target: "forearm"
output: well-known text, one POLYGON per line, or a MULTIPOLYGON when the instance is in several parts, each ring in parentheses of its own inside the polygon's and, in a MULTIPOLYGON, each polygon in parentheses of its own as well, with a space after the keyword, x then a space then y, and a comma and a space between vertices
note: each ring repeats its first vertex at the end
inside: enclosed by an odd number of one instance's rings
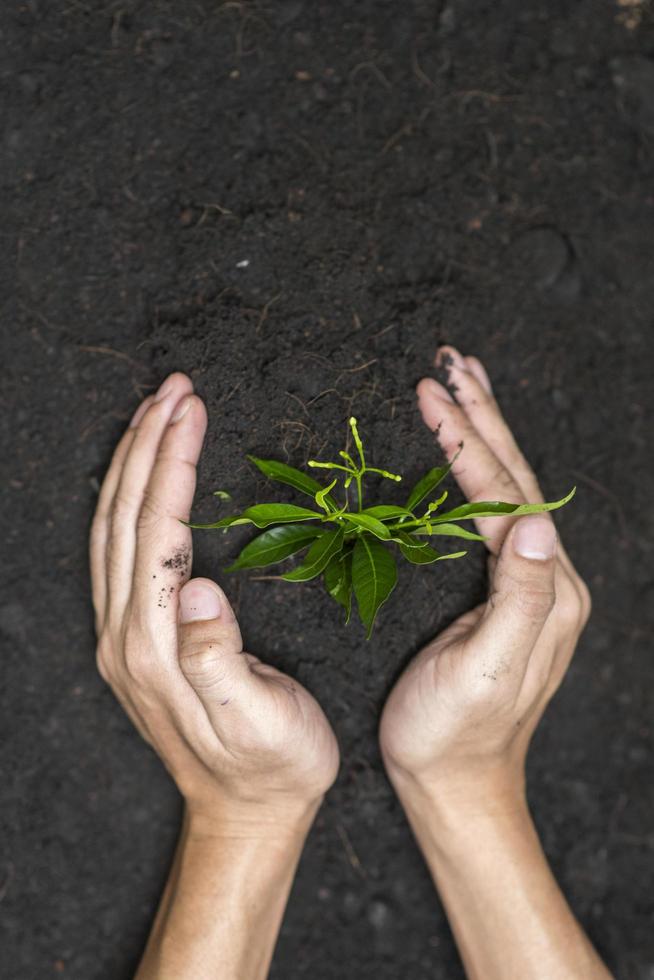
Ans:
POLYGON ((523 796, 517 793, 512 799, 502 798, 496 802, 483 792, 463 808, 436 800, 432 794, 413 791, 403 799, 410 822, 442 898, 469 980, 571 980, 606 980, 611 977, 572 913, 549 868, 523 796))
POLYGON ((281 921, 305 837, 311 822, 311 816, 294 826, 253 828, 240 822, 197 825, 186 816, 171 872, 136 980, 263 980, 267 975, 281 921))

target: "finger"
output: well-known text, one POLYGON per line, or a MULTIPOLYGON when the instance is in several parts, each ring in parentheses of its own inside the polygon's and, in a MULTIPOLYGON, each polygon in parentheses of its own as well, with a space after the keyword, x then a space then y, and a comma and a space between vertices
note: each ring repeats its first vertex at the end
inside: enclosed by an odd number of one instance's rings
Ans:
POLYGON ((242 638, 236 617, 223 591, 210 579, 196 578, 186 583, 180 591, 178 636, 179 662, 182 673, 199 698, 216 733, 227 740, 235 725, 242 724, 243 714, 252 715, 252 701, 256 698, 265 682, 252 671, 251 664, 254 659, 243 653, 242 638))
POLYGON ((192 382, 184 374, 174 373, 165 380, 138 425, 126 456, 112 505, 107 550, 108 584, 108 604, 118 612, 123 608, 131 592, 136 543, 136 528, 145 490, 157 455, 160 441, 180 400, 192 391, 192 382))
POLYGON ((476 430, 502 464, 511 474, 522 490, 526 500, 531 503, 539 503, 544 499, 536 478, 515 440, 490 389, 490 381, 481 363, 476 358, 463 358, 455 348, 444 347, 439 350, 439 361, 447 360, 450 381, 455 391, 457 403, 462 407, 476 430))
MULTIPOLYGON (((438 441, 448 459, 452 459, 462 445, 461 454, 452 472, 464 494, 470 502, 489 501, 504 501, 510 503, 525 503, 525 498, 519 486, 510 473, 503 465, 474 427, 462 407, 456 405, 445 388, 433 379, 423 379, 418 386, 419 407, 426 425, 437 433, 438 441)), ((494 517, 476 520, 476 525, 480 533, 486 536, 488 549, 497 555, 512 522, 511 517, 494 517)))
POLYGON ((529 658, 555 604, 556 532, 553 522, 543 515, 532 515, 518 519, 504 543, 494 572, 491 595, 484 615, 474 632, 475 651, 483 651, 483 655, 476 654, 482 676, 495 680, 502 674, 510 675, 516 682, 521 683, 528 665, 529 658))
POLYGON ((192 531, 182 523, 189 518, 196 486, 196 470, 207 427, 206 409, 201 399, 195 395, 187 395, 178 405, 162 437, 143 497, 137 524, 134 582, 136 600, 142 603, 142 615, 151 618, 157 613, 159 623, 163 610, 164 619, 177 623, 177 596, 179 589, 190 576, 192 564, 192 531))
POLYGON ((493 395, 492 387, 490 379, 483 365, 480 360, 472 356, 467 356, 465 360, 471 373, 475 376, 484 390, 489 395, 493 395))
POLYGON ((126 457, 135 435, 135 430, 143 416, 154 400, 154 396, 149 396, 140 404, 133 417, 128 428, 115 449, 110 465, 101 488, 91 529, 90 540, 90 559, 93 603, 96 617, 96 632, 104 620, 106 606, 107 586, 107 566, 106 555, 111 509, 126 457))
MULTIPOLYGON (((462 358, 455 348, 445 347, 438 352, 447 357, 450 377, 456 389, 457 400, 476 429, 500 461, 512 475, 520 487, 527 501, 531 503, 542 503, 544 499, 538 480, 517 444, 512 433, 502 415, 497 402, 493 396, 487 373, 479 360, 473 357, 462 358)), ((577 575, 567 554, 559 541, 557 556, 570 576, 576 579, 577 575)))

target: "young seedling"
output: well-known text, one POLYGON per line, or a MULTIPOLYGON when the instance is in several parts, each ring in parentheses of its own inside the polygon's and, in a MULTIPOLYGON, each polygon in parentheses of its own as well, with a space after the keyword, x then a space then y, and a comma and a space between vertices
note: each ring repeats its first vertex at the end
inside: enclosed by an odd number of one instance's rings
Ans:
MULTIPOLYGON (((393 547, 411 564, 425 564, 464 557, 466 551, 439 553, 429 540, 443 537, 482 542, 485 538, 459 525, 463 521, 500 515, 518 516, 555 510, 570 501, 576 489, 557 502, 520 505, 495 501, 464 504, 447 511, 440 510, 448 497, 447 489, 418 510, 448 475, 456 458, 445 466, 433 468, 414 486, 403 507, 392 504, 364 505, 363 479, 370 473, 398 483, 403 477, 367 464, 355 417, 348 419, 356 449, 356 460, 346 450, 339 453, 340 462, 310 460, 307 466, 337 474, 325 487, 310 475, 278 461, 247 457, 266 477, 288 485, 312 498, 312 508, 282 503, 257 504, 238 514, 207 524, 189 524, 192 528, 221 529, 248 523, 265 530, 248 544, 227 571, 261 568, 276 564, 291 556, 306 552, 299 566, 279 577, 289 582, 305 582, 322 575, 328 594, 344 608, 349 623, 353 592, 356 599, 359 613, 369 639, 378 610, 391 594, 398 577, 393 547)), ((229 498, 223 491, 217 491, 218 497, 229 498)))

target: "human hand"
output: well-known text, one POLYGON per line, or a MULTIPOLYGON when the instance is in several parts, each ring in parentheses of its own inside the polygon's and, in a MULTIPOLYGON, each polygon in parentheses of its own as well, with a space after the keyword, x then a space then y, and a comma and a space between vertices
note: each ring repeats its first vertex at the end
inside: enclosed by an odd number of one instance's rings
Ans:
POLYGON ((339 753, 334 735, 318 703, 296 682, 244 651, 238 623, 222 589, 208 579, 191 579, 192 533, 179 519, 188 520, 195 488, 196 468, 207 425, 206 411, 186 375, 173 374, 140 406, 117 447, 100 494, 91 534, 91 571, 96 622, 98 669, 145 740, 152 746, 167 767, 185 799, 191 823, 206 826, 225 821, 240 834, 282 834, 310 821, 320 800, 336 776, 339 753))
MULTIPOLYGON (((488 793, 512 796, 522 794, 525 759, 530 739, 546 706, 562 680, 590 611, 589 593, 557 539, 554 525, 548 513, 517 519, 494 517, 477 521, 478 532, 487 536, 490 581, 488 602, 461 617, 428 645, 410 664, 391 693, 381 719, 380 740, 386 767, 400 795, 420 788, 433 799, 458 803, 489 799, 488 793)), ((537 503, 543 500, 537 480, 517 446, 497 406, 485 370, 476 358, 464 358, 452 348, 441 348, 438 362, 448 363, 458 405, 438 382, 425 378, 418 386, 419 405, 424 421, 435 433, 450 460, 463 442, 463 448, 452 472, 469 501, 494 500, 537 503)))

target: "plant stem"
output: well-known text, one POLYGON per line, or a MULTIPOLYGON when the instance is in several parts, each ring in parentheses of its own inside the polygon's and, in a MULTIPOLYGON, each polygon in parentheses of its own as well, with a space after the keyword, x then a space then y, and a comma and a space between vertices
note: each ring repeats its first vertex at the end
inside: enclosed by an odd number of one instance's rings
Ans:
POLYGON ((389 530, 406 530, 407 528, 411 528, 425 525, 424 519, 415 519, 417 520, 401 522, 394 524, 388 525, 389 530))
POLYGON ((358 507, 358 511, 361 512, 363 508, 362 480, 364 470, 362 469, 355 474, 355 478, 357 486, 358 507))

